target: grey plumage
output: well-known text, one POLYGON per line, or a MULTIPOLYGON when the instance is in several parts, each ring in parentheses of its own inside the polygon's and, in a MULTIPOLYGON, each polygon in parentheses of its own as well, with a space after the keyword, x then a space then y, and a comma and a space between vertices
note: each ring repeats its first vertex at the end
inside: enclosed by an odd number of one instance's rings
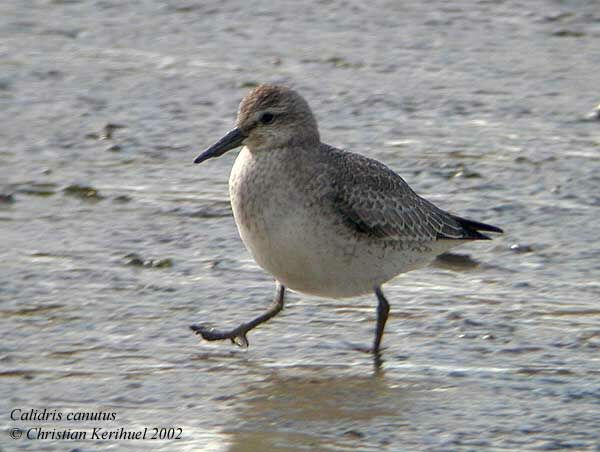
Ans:
POLYGON ((386 241, 404 241, 427 242, 438 240, 468 240, 489 239, 478 230, 503 232, 497 227, 457 217, 443 210, 416 194, 398 174, 382 163, 364 156, 338 149, 326 144, 321 144, 320 162, 319 168, 327 167, 329 177, 321 179, 328 182, 328 186, 320 187, 322 191, 327 191, 331 194, 327 198, 332 204, 331 208, 338 213, 348 227, 365 236, 386 241))

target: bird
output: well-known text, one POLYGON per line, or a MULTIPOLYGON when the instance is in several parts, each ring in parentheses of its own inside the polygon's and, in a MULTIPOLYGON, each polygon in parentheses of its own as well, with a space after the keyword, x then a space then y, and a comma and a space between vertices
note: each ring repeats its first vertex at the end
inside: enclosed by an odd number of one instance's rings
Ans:
POLYGON ((199 164, 242 146, 229 175, 229 193, 233 214, 241 239, 257 264, 274 277, 276 286, 274 299, 266 312, 234 328, 219 330, 202 323, 189 326, 193 331, 207 341, 228 340, 242 347, 249 347, 247 332, 277 315, 283 309, 286 289, 305 294, 340 299, 373 293, 377 300, 375 335, 372 347, 365 347, 381 364, 381 343, 390 308, 389 303, 382 290, 382 285, 400 274, 426 266, 439 255, 459 245, 476 240, 489 240, 488 232, 503 233, 501 228, 455 215, 439 208, 415 192, 397 173, 379 161, 326 144, 321 141, 317 122, 306 100, 296 91, 285 86, 262 84, 250 91, 240 103, 234 128, 195 158, 194 163, 199 164))

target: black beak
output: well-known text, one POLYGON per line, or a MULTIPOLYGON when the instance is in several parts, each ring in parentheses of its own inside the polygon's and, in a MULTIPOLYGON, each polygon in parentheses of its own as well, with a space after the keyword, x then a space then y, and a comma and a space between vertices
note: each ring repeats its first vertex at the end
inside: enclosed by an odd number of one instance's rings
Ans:
POLYGON ((200 163, 208 159, 221 156, 228 151, 236 148, 242 145, 243 141, 246 137, 239 128, 234 128, 214 144, 198 156, 194 161, 195 164, 200 163))

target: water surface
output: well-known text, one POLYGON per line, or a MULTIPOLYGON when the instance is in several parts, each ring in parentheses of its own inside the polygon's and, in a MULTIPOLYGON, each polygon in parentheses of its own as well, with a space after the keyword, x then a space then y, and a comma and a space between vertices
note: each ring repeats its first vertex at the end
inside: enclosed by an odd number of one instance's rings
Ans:
POLYGON ((598 450, 600 446, 600 245, 600 123, 582 119, 600 100, 600 11, 596 1, 404 2, 313 1, 301 6, 296 2, 249 2, 5 0, 0 4, 0 363, 1 450, 138 450, 277 451, 291 450, 598 450), (386 329, 384 371, 375 375, 370 358, 347 345, 372 341, 376 303, 373 296, 340 301, 290 294, 284 313, 249 335, 251 346, 245 351, 227 343, 201 343, 187 325, 207 320, 217 325, 236 325, 266 309, 274 289, 272 279, 254 264, 238 237, 228 204, 227 178, 236 153, 194 167, 193 157, 231 128, 240 98, 259 81, 295 86, 307 99, 319 119, 323 141, 385 161, 419 192, 447 210, 504 227, 506 234, 492 242, 466 245, 456 252, 464 255, 403 276, 384 287, 393 309, 386 329), (11 440, 9 429, 41 427, 53 429, 176 427, 184 431, 180 441, 11 440), (14 408, 117 413, 115 422, 88 423, 12 421, 9 414, 14 408))

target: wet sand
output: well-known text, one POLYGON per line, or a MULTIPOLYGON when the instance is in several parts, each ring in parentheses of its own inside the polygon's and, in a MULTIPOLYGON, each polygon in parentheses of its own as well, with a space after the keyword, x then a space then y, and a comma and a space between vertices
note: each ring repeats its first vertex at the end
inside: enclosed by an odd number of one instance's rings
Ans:
POLYGON ((600 392, 600 312, 599 123, 585 117, 599 103, 600 15, 596 2, 431 2, 313 2, 301 8, 291 2, 137 2, 57 0, 32 1, 4 0, 0 6, 0 382, 0 450, 204 450, 208 451, 365 450, 597 450, 600 392), (227 181, 235 152, 201 167, 191 164, 195 156, 232 126, 237 105, 249 88, 260 82, 284 83, 301 91, 315 112, 324 142, 382 160, 402 175, 416 191, 445 209, 501 226, 507 233, 492 242, 467 245, 429 268, 405 275, 384 286, 392 308, 383 342, 385 362, 381 373, 374 373, 370 357, 349 346, 372 341, 376 300, 370 296, 341 301, 291 294, 284 313, 249 335, 250 349, 242 350, 228 343, 201 343, 187 325, 209 320, 217 326, 236 325, 264 310, 272 297, 273 280, 254 264, 238 237, 228 202, 227 181), (53 440, 11 439, 10 430, 39 428, 62 430, 182 428, 181 440, 53 440), (14 421, 9 416, 15 408, 80 412, 115 412, 116 420, 83 422, 14 421))

